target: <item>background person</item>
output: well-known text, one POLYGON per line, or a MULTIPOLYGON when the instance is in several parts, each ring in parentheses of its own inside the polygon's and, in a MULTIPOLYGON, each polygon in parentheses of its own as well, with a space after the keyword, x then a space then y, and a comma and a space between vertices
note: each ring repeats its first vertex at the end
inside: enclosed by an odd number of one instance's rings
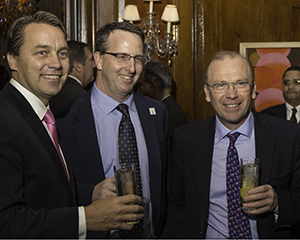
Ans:
POLYGON ((286 102, 285 103, 270 107, 260 112, 267 114, 286 119, 293 122, 298 123, 299 123, 300 115, 300 66, 292 66, 287 69, 283 75, 283 96, 286 102))
POLYGON ((56 119, 65 116, 68 112, 71 106, 76 99, 80 97, 86 93, 84 87, 94 80, 94 71, 95 63, 94 65, 93 55, 88 45, 84 43, 72 40, 68 41, 69 53, 69 62, 70 68, 68 77, 64 85, 59 93, 50 100, 50 107, 56 119))
POLYGON ((173 138, 174 132, 177 127, 187 124, 188 122, 184 113, 182 109, 175 99, 171 94, 172 88, 172 81, 173 81, 171 73, 168 67, 162 63, 153 59, 152 61, 143 66, 143 71, 136 86, 136 91, 144 95, 158 100, 163 102, 167 107, 169 115, 169 131, 171 139, 173 138))
POLYGON ((204 91, 207 101, 211 103, 216 115, 181 127, 176 130, 174 138, 173 155, 171 163, 171 185, 167 224, 170 237, 175 238, 207 238, 228 239, 237 238, 242 239, 251 238, 255 239, 266 238, 270 239, 279 238, 298 238, 296 225, 300 223, 300 197, 299 193, 300 177, 299 126, 281 119, 251 111, 250 106, 256 95, 253 69, 249 61, 237 53, 224 51, 216 53, 206 70, 204 91), (239 174, 238 159, 250 156, 260 158, 260 167, 259 186, 250 190, 241 209, 239 198, 239 174), (247 211, 242 209, 252 208, 255 210, 247 211), (234 205, 237 209, 231 209, 234 205))
MULTIPOLYGON (((71 158, 77 185, 79 204, 88 205, 95 199, 103 199, 116 196, 116 190, 114 179, 113 165, 119 162, 118 130, 123 114, 117 109, 121 103, 128 106, 129 115, 135 132, 138 152, 138 161, 140 168, 142 188, 144 207, 143 229, 138 237, 145 238, 160 237, 165 224, 166 202, 166 169, 168 154, 168 115, 166 106, 161 102, 132 91, 142 71, 146 59, 144 55, 144 34, 138 27, 128 22, 115 22, 106 25, 97 31, 94 59, 97 70, 97 77, 94 85, 88 93, 75 102, 66 116, 58 121, 59 131, 67 151, 71 158), (93 193, 98 197, 92 198, 93 193)), ((105 232, 101 234, 90 232, 88 237, 110 237, 110 232, 105 232)), ((119 232, 112 232, 111 237, 119 236, 119 232)), ((140 229, 140 226, 135 225, 133 230, 140 229)))
POLYGON ((66 155, 58 141, 56 132, 54 128, 55 122, 50 112, 48 103, 51 97, 57 94, 66 80, 69 68, 68 49, 65 30, 62 22, 53 14, 41 11, 31 16, 23 16, 15 21, 8 32, 7 43, 7 60, 12 73, 12 79, 5 86, 0 93, 0 170, 1 177, 0 186, 1 195, 0 200, 0 238, 72 238, 85 237, 86 229, 98 231, 110 230, 115 228, 128 229, 133 228, 125 222, 143 217, 142 206, 136 205, 142 203, 141 199, 137 196, 118 197, 97 201, 87 207, 76 207, 73 174, 66 155))

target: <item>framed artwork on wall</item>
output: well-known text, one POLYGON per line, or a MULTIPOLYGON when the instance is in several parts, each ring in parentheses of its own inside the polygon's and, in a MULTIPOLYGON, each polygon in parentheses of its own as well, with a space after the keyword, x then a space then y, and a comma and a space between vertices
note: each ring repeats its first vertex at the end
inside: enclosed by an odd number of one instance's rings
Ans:
POLYGON ((277 105, 285 102, 282 93, 282 77, 286 69, 295 65, 300 66, 300 42, 244 42, 240 44, 240 54, 249 59, 253 67, 254 67, 257 97, 254 102, 254 106, 257 112, 258 112, 271 106, 277 105))

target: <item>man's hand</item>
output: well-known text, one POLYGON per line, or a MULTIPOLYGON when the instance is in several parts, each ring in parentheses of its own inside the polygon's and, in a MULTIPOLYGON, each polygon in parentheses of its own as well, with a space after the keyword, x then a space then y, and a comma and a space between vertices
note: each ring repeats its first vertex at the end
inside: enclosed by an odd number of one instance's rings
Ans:
POLYGON ((142 199, 136 195, 126 195, 126 196, 107 198, 93 202, 91 205, 85 207, 85 211, 86 219, 87 230, 94 231, 108 231, 116 229, 131 230, 134 225, 126 223, 129 222, 136 221, 143 218, 143 207, 141 206, 143 203, 142 199))
POLYGON ((244 203, 242 207, 245 213, 251 215, 256 215, 268 212, 273 212, 276 208, 278 204, 277 194, 274 190, 271 185, 263 185, 249 190, 248 195, 244 197, 244 201, 247 202, 252 202, 250 203, 244 203), (254 210, 248 211, 244 210, 245 209, 251 209, 254 208, 254 210))
POLYGON ((94 188, 92 195, 92 202, 103 199, 109 197, 116 197, 116 193, 115 178, 113 177, 109 178, 108 178, 97 184, 94 188))

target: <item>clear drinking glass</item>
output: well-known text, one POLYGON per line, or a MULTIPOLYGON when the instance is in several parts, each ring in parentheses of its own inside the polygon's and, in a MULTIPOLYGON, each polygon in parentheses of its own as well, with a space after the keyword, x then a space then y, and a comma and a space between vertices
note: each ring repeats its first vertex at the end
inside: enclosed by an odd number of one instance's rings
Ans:
MULTIPOLYGON (((114 165, 114 171, 116 188, 117 196, 129 195, 132 194, 137 195, 137 189, 136 172, 135 165, 131 163, 121 163, 123 164, 118 164, 114 165)), ((130 224, 135 224, 139 222, 139 219, 138 221, 132 222, 127 222, 130 224)))
MULTIPOLYGON (((242 159, 241 157, 240 174, 240 202, 241 204, 245 203, 244 198, 244 197, 248 195, 249 190, 258 186, 259 172, 259 159, 254 157, 243 157, 242 159)), ((252 209, 243 209, 249 211, 254 210, 252 209)))

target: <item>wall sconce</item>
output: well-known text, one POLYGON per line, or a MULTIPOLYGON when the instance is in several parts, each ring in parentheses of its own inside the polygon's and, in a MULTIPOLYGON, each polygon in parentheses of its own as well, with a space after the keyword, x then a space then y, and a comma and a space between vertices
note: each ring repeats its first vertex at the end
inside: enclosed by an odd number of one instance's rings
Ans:
POLYGON ((139 21, 140 19, 139 13, 136 5, 126 5, 123 16, 123 19, 132 23, 134 22, 132 21, 139 21))
POLYGON ((13 22, 22 15, 27 14, 31 15, 32 14, 36 11, 37 5, 38 0, 0 0, 0 35, 5 36, 6 36, 7 32, 9 28, 12 23, 13 22))
MULTIPOLYGON (((179 22, 179 16, 178 11, 176 5, 166 5, 161 18, 162 20, 167 22, 167 30, 164 38, 159 39, 158 35, 160 34, 160 29, 159 24, 157 20, 155 20, 155 14, 156 14, 153 10, 153 2, 161 0, 143 0, 149 2, 149 12, 147 12, 147 20, 143 20, 143 30, 145 35, 146 53, 148 60, 150 60, 153 53, 156 52, 159 57, 165 59, 167 56, 168 60, 168 64, 171 65, 171 56, 175 56, 178 52, 178 46, 177 39, 173 38, 173 33, 171 30, 171 22, 179 22)), ((128 17, 127 12, 127 8, 134 8, 132 7, 127 7, 131 5, 126 5, 124 12, 123 19, 131 22, 141 20, 138 18, 128 17)), ((130 6, 135 6, 136 11, 139 16, 137 8, 134 4, 130 6)))

